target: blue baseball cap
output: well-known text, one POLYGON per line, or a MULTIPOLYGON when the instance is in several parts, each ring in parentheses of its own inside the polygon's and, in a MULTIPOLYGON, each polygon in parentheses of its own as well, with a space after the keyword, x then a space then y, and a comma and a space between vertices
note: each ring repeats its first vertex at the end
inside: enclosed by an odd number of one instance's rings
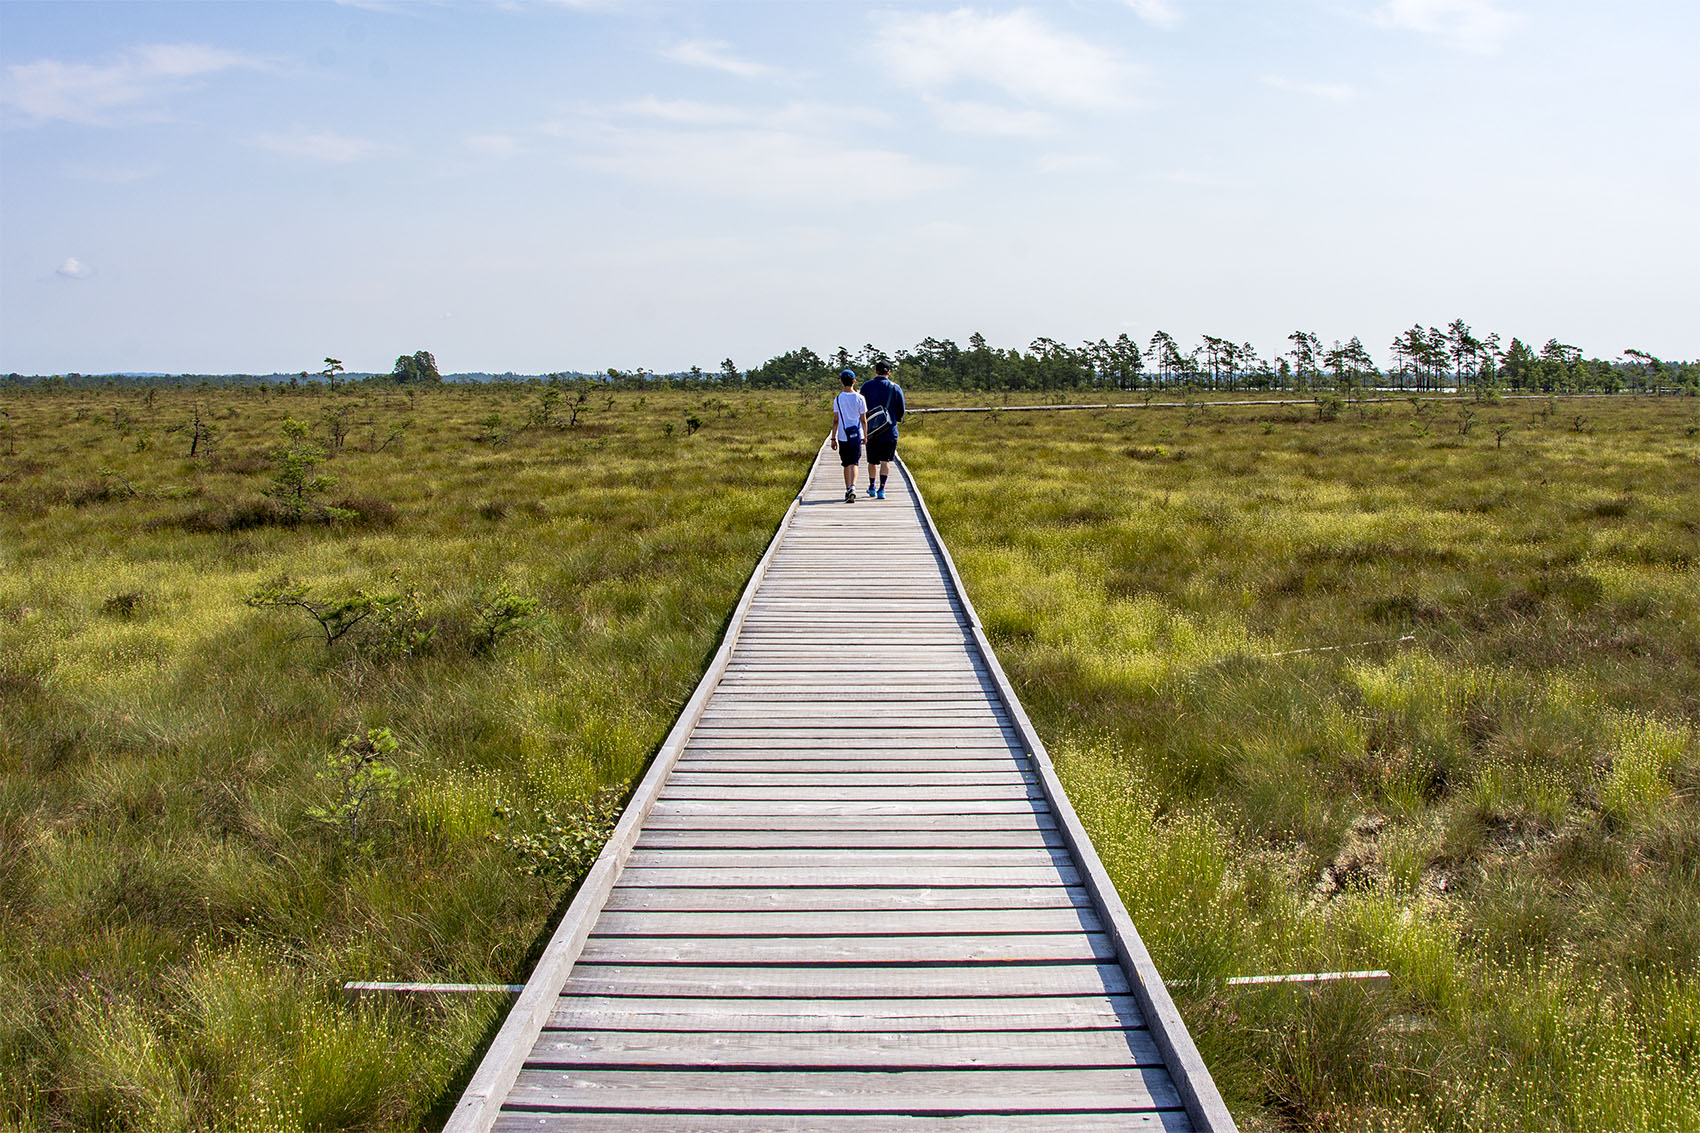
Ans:
POLYGON ((846 368, 841 371, 839 375, 840 379, 847 378, 855 379, 855 374, 852 369, 846 368))

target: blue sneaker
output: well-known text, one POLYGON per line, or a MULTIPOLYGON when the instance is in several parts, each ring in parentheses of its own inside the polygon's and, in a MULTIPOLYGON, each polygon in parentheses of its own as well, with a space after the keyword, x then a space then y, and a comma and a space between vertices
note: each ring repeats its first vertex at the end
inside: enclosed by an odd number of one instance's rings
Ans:
POLYGON ((882 500, 885 498, 885 491, 883 487, 879 488, 876 494, 876 498, 882 500))
POLYGON ((867 489, 867 494, 868 498, 875 498, 876 494, 876 489, 872 483, 870 483, 867 489))

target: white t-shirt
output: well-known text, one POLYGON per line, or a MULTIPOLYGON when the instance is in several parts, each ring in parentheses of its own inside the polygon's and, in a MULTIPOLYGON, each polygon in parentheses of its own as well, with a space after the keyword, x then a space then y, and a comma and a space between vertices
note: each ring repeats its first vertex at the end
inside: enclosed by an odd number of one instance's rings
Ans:
POLYGON ((846 389, 835 397, 834 406, 837 422, 836 439, 843 443, 846 439, 846 426, 854 426, 860 429, 861 419, 867 412, 867 403, 860 393, 846 389))

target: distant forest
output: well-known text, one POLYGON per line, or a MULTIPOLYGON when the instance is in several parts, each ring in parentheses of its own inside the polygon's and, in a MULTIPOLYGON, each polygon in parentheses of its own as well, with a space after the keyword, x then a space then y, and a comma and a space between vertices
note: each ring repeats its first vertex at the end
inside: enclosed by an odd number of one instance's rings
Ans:
POLYGON ((1460 318, 1444 328, 1417 325, 1393 338, 1383 366, 1357 336, 1326 346, 1316 334, 1298 330, 1287 336, 1288 349, 1269 357, 1250 344, 1208 335, 1188 347, 1161 330, 1142 345, 1125 334, 1073 346, 1041 336, 1022 349, 993 347, 977 332, 964 348, 952 340, 928 337, 912 348, 888 352, 868 343, 856 352, 843 347, 825 356, 802 346, 744 370, 728 357, 718 368, 659 373, 642 368, 544 374, 439 373, 433 355, 423 350, 400 356, 387 374, 345 373, 337 359, 327 358, 321 371, 259 375, 162 374, 6 376, 3 385, 85 388, 164 385, 297 386, 304 383, 390 382, 412 385, 445 381, 503 383, 576 381, 624 387, 799 389, 830 385, 841 368, 870 374, 876 362, 892 363, 897 380, 910 389, 1011 391, 1310 392, 1425 391, 1559 393, 1700 393, 1700 361, 1669 361, 1631 347, 1616 359, 1586 358, 1580 349, 1551 338, 1538 349, 1514 336, 1505 344, 1498 333, 1479 336, 1460 318))

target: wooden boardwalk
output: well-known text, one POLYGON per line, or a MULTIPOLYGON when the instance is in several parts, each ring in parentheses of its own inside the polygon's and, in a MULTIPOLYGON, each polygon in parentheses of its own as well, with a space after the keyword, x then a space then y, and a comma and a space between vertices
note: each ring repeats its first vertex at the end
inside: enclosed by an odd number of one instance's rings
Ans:
POLYGON ((824 448, 735 612, 724 643, 450 1119, 448 1130, 895 1130, 937 1125, 970 1130, 1232 1129, 1232 1122, 987 643, 906 469, 898 469, 884 499, 844 504, 836 455, 824 448))

